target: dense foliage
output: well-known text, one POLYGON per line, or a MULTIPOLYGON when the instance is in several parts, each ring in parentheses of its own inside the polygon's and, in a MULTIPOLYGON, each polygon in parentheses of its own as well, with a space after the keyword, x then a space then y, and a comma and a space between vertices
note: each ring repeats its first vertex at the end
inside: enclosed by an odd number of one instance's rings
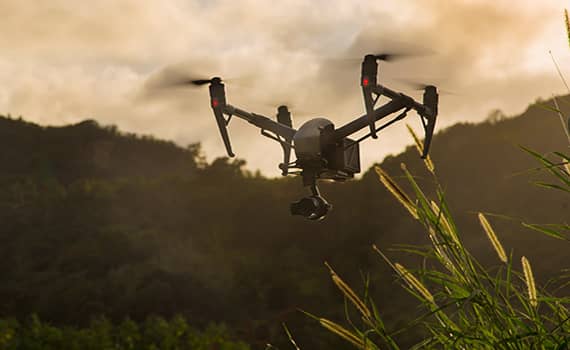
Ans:
MULTIPOLYGON (((95 316, 104 315, 116 323, 127 317, 140 323, 153 313, 169 318, 181 313, 192 326, 202 329, 212 322, 226 322, 236 336, 261 349, 268 341, 283 349, 287 340, 281 324, 285 321, 303 348, 318 348, 331 343, 327 338, 313 337, 316 326, 297 311, 297 307, 328 317, 341 317, 340 299, 334 285, 329 282, 323 262, 328 261, 351 284, 362 280, 360 272, 373 270, 371 289, 387 323, 399 327, 399 321, 418 312, 406 296, 392 286, 392 271, 379 263, 369 249, 372 243, 385 248, 397 243, 429 244, 429 240, 421 232, 422 226, 397 206, 371 169, 360 179, 343 184, 323 185, 322 191, 335 207, 325 222, 315 223, 288 215, 288 203, 303 195, 299 179, 268 179, 244 171, 244 161, 222 158, 206 163, 197 144, 184 149, 169 142, 119 133, 114 127, 102 127, 91 121, 65 127, 44 127, 11 118, 0 118, 0 257, 0 317, 24 320, 34 313, 57 326, 87 327, 95 316)), ((540 179, 542 174, 526 171, 537 166, 516 145, 523 144, 540 152, 562 148, 564 139, 551 136, 559 131, 558 120, 542 109, 532 105, 522 116, 475 125, 461 123, 440 133, 434 138, 432 155, 457 223, 467 233, 478 227, 476 211, 501 213, 514 219, 496 219, 494 225, 503 233, 504 243, 520 252, 528 252, 537 276, 545 276, 567 265, 564 255, 550 254, 559 243, 521 229, 517 218, 526 217, 529 224, 558 222, 567 217, 569 202, 562 194, 547 194, 527 184, 530 179, 540 179)), ((400 155, 386 158, 381 167, 392 174, 405 162, 421 186, 433 183, 414 150, 410 148, 400 155)), ((465 244, 475 252, 489 250, 481 235, 465 236, 465 244)), ((414 255, 402 257, 403 265, 419 261, 414 255)))
POLYGON ((178 316, 168 320, 159 317, 151 316, 140 324, 128 319, 116 324, 103 317, 93 319, 88 327, 79 329, 75 327, 56 327, 40 320, 35 314, 23 323, 13 319, 0 320, 0 349, 5 350, 126 350, 209 350, 213 349, 222 350, 249 350, 248 346, 241 342, 231 340, 225 327, 211 325, 203 331, 199 331, 191 327, 183 317, 178 316))

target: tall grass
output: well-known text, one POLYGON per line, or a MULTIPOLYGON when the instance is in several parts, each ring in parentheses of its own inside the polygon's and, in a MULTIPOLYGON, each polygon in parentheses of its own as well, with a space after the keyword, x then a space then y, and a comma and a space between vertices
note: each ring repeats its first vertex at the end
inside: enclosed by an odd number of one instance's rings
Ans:
MULTIPOLYGON (((377 246, 372 247, 384 261, 394 270, 400 281, 402 288, 415 297, 423 306, 425 312, 422 317, 413 321, 401 330, 388 332, 374 302, 365 291, 365 297, 359 296, 328 266, 335 284, 361 317, 362 322, 358 325, 347 318, 348 327, 323 318, 318 318, 321 325, 344 339, 357 348, 366 350, 385 349, 400 349, 395 336, 416 327, 422 328, 428 336, 416 344, 413 349, 433 348, 468 349, 570 349, 570 297, 560 297, 553 295, 536 284, 531 262, 523 255, 520 261, 514 261, 512 254, 507 255, 499 237, 483 213, 478 214, 481 226, 497 256, 498 269, 491 270, 484 267, 465 246, 448 208, 442 188, 438 181, 433 162, 427 157, 425 164, 435 180, 435 198, 428 198, 403 163, 402 170, 414 193, 413 197, 405 193, 395 180, 380 167, 375 167, 380 181, 411 216, 422 224, 432 244, 429 250, 424 252, 419 249, 409 249, 434 263, 425 263, 417 270, 411 271, 397 262, 392 262, 377 246)), ((546 156, 524 147, 520 147, 541 162, 545 170, 549 171, 558 182, 554 183, 538 182, 539 186, 562 191, 570 194, 570 156, 561 152, 555 152, 546 156)), ((569 224, 541 225, 522 223, 527 227, 561 240, 569 240, 570 228, 569 224)), ((564 131, 570 144, 570 118, 566 121, 554 96, 555 108, 548 107, 560 117, 564 131)), ((570 46, 570 22, 567 9, 563 16, 570 46)), ((421 155, 422 145, 413 130, 407 126, 421 155)), ((562 80, 570 92, 563 75, 552 55, 553 61, 562 80)), ((560 281, 569 276, 559 276, 560 281)), ((562 285, 570 285, 569 280, 562 285)))
MULTIPOLYGON (((413 347, 417 348, 490 349, 567 349, 570 342, 570 298, 554 296, 536 284, 531 261, 523 256, 521 260, 514 260, 512 255, 507 255, 498 235, 483 213, 477 214, 481 225, 481 235, 486 235, 492 249, 496 252, 498 269, 486 269, 465 246, 448 208, 442 188, 438 182, 433 162, 426 159, 426 166, 435 179, 435 198, 429 198, 402 163, 402 171, 413 190, 413 195, 405 193, 395 180, 381 168, 376 168, 381 182, 407 210, 411 216, 422 224, 432 244, 428 251, 415 250, 430 261, 418 269, 414 270, 392 261, 377 246, 373 247, 377 254, 391 266, 401 283, 402 288, 415 297, 422 305, 425 314, 400 331, 388 332, 372 298, 368 296, 358 296, 329 265, 332 280, 361 319, 358 324, 348 319, 346 325, 323 318, 318 318, 321 325, 357 348, 364 349, 400 349, 395 336, 417 327, 421 328, 427 336, 413 347)), ((564 160, 563 164, 556 163, 530 150, 526 150, 543 163, 548 170, 554 174, 559 184, 540 184, 570 193, 570 173, 563 166, 570 162, 570 157, 557 151, 556 156, 564 160)), ((560 239, 566 239, 563 230, 570 228, 564 225, 545 227, 526 225, 560 239)), ((421 144, 410 129, 421 154, 421 144)))
MULTIPOLYGON (((343 338, 357 348, 369 350, 380 349, 400 349, 394 336, 415 327, 421 327, 429 335, 415 345, 414 349, 433 348, 472 349, 570 349, 570 297, 556 297, 536 284, 531 262, 524 255, 519 262, 507 255, 499 237, 483 213, 478 214, 481 226, 497 256, 499 268, 492 270, 485 268, 465 246, 448 208, 442 188, 437 179, 433 162, 428 158, 424 163, 435 179, 435 198, 428 198, 403 163, 402 170, 415 195, 409 195, 380 167, 375 168, 381 182, 407 210, 411 216, 422 224, 432 244, 428 251, 412 250, 433 262, 413 271, 387 258, 377 246, 372 247, 378 254, 395 272, 405 290, 420 301, 425 311, 421 317, 399 331, 388 332, 372 299, 365 293, 366 297, 360 297, 329 267, 334 282, 361 317, 362 322, 358 325, 348 319, 348 327, 323 318, 318 321, 327 329, 343 338)), ((570 194, 570 156, 561 152, 554 152, 547 157, 524 147, 525 151, 537 159, 556 179, 556 183, 538 183, 538 185, 570 194)), ((527 227, 562 240, 568 240, 570 224, 538 225, 522 223, 527 227)), ((555 98, 555 108, 551 108, 561 119, 563 128, 570 144, 570 117, 566 123, 555 98)), ((570 23, 567 10, 564 10, 565 24, 570 44, 570 23)), ((412 129, 408 128, 421 155, 422 146, 412 129)), ((564 78, 552 56, 561 78, 565 83, 564 78)))

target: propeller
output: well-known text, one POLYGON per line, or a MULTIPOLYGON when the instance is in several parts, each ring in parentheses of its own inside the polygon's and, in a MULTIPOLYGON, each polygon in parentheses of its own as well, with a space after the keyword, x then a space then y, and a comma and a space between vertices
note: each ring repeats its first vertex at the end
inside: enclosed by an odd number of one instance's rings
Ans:
POLYGON ((189 74, 174 74, 167 72, 163 72, 157 76, 149 78, 147 86, 153 89, 162 89, 182 87, 197 87, 209 84, 215 81, 221 82, 222 78, 216 77, 209 79, 202 78, 198 78, 189 74))
MULTIPOLYGON (((211 78, 213 79, 200 79, 190 80, 185 84, 191 84, 197 86, 199 86, 212 83, 213 82, 215 78, 211 78)), ((216 78, 219 79, 221 82, 221 79, 220 78, 216 78)))
POLYGON ((389 62, 395 61, 416 56, 420 56, 418 54, 406 53, 381 53, 372 55, 378 60, 389 62))
POLYGON ((374 53, 366 53, 359 56, 354 56, 335 58, 325 58, 325 61, 338 64, 354 65, 359 64, 362 62, 364 56, 368 55, 372 55, 378 60, 388 62, 393 62, 411 58, 414 58, 429 55, 434 53, 430 51, 397 50, 393 51, 389 51, 374 53))
POLYGON ((172 88, 191 87, 198 87, 210 84, 213 82, 228 82, 237 83, 241 85, 245 82, 246 84, 253 79, 253 76, 246 76, 234 77, 227 79, 223 79, 217 76, 210 78, 206 78, 207 74, 194 74, 187 65, 178 64, 165 67, 150 76, 145 83, 145 88, 149 90, 156 90, 172 88))
POLYGON ((283 99, 271 99, 268 101, 262 101, 261 103, 263 106, 270 107, 273 109, 278 110, 284 107, 296 117, 301 117, 306 116, 315 115, 315 112, 309 111, 304 109, 298 108, 299 103, 291 101, 296 99, 292 98, 285 98, 283 99))
MULTIPOLYGON (((411 80, 399 78, 397 78, 393 80, 395 80, 400 82, 414 90, 421 91, 425 90, 426 88, 430 86, 434 86, 434 84, 426 84, 424 83, 411 80)), ((457 93, 448 91, 446 90, 440 90, 438 87, 438 94, 449 95, 457 95, 457 93)))

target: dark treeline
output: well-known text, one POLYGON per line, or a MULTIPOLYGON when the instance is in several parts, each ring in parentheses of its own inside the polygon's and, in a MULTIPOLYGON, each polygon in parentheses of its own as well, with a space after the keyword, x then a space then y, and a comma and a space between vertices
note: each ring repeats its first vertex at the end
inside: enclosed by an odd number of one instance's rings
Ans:
MULTIPOLYGON (((369 248, 373 242, 385 250, 398 243, 428 244, 421 228, 379 183, 372 168, 361 179, 341 184, 323 184, 322 191, 335 207, 324 222, 314 223, 288 214, 288 204, 304 193, 298 178, 268 179, 245 171, 245 161, 222 158, 206 163, 197 144, 182 148, 168 142, 118 132, 115 127, 102 127, 92 120, 65 127, 44 127, 3 116, 0 121, 0 317, 28 318, 32 313, 57 325, 87 326, 94 317, 103 315, 112 320, 143 320, 153 313, 165 317, 183 315, 191 325, 199 328, 213 322, 228 324, 238 337, 261 349, 267 341, 288 349, 281 323, 286 322, 302 348, 326 348, 335 343, 315 322, 298 312, 297 308, 335 319, 343 317, 342 298, 332 284, 322 262, 327 261, 353 286, 363 286, 361 277, 370 271, 371 289, 388 324, 395 329, 416 312, 415 304, 394 282, 393 274, 369 248)), ((518 118, 492 119, 480 124, 458 124, 437 134, 433 142, 432 156, 451 207, 468 245, 488 264, 496 263, 494 254, 476 220, 477 210, 511 216, 513 220, 490 217, 505 246, 530 257, 538 279, 543 281, 562 268, 568 268, 568 247, 521 227, 520 217, 531 223, 560 223, 568 219, 569 205, 567 196, 528 184, 546 174, 528 169, 539 167, 536 160, 518 148, 519 143, 543 153, 567 148, 558 116, 535 104, 518 118)), ((387 157, 381 166, 397 179, 403 161, 428 189, 432 183, 415 149, 410 147, 400 155, 387 157)), ((396 260, 413 265, 412 257, 388 251, 396 260)))
POLYGON ((178 316, 167 319, 156 316, 149 316, 144 321, 136 322, 127 318, 120 322, 114 323, 102 316, 93 317, 88 326, 80 328, 72 325, 54 325, 48 322, 43 322, 34 314, 24 321, 19 321, 15 319, 0 319, 0 350, 26 350, 30 349, 49 350, 134 350, 142 349, 157 350, 250 350, 249 346, 245 343, 229 339, 227 327, 211 325, 200 331, 188 324, 184 317, 178 316))

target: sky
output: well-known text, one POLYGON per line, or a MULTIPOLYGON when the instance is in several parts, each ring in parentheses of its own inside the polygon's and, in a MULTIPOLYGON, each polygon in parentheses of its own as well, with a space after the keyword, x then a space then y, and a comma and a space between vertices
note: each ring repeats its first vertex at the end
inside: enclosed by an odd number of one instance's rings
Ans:
MULTIPOLYGON (((416 54, 396 62, 380 63, 379 83, 421 99, 421 93, 410 88, 404 81, 431 83, 452 94, 441 94, 437 131, 458 122, 484 121, 492 110, 500 109, 508 115, 516 115, 537 99, 567 92, 549 55, 550 50, 564 72, 570 72, 570 51, 563 21, 563 10, 570 7, 569 0, 408 0, 392 1, 291 0, 285 1, 237 0, 102 0, 83 2, 72 0, 28 1, 0 0, 0 96, 0 114, 11 114, 42 125, 63 125, 93 118, 103 125, 117 125, 121 131, 139 133, 173 141, 182 146, 200 141, 208 160, 225 155, 225 151, 210 109, 207 89, 170 88, 158 90, 154 84, 165 72, 174 70, 195 77, 219 76, 237 79, 226 82, 226 93, 229 104, 273 118, 277 104, 290 104, 296 127, 313 117, 327 117, 338 127, 363 114, 364 109, 359 82, 359 63, 347 64, 346 58, 358 58, 367 53, 404 52, 416 54)), ((247 168, 273 177, 279 174, 278 164, 281 160, 281 146, 259 135, 259 130, 237 118, 229 125, 234 152, 247 161, 247 168)), ((363 169, 389 155, 399 153, 412 141, 405 128, 405 122, 422 134, 419 118, 411 112, 405 120, 383 131, 378 140, 367 140, 360 148, 363 169)))

